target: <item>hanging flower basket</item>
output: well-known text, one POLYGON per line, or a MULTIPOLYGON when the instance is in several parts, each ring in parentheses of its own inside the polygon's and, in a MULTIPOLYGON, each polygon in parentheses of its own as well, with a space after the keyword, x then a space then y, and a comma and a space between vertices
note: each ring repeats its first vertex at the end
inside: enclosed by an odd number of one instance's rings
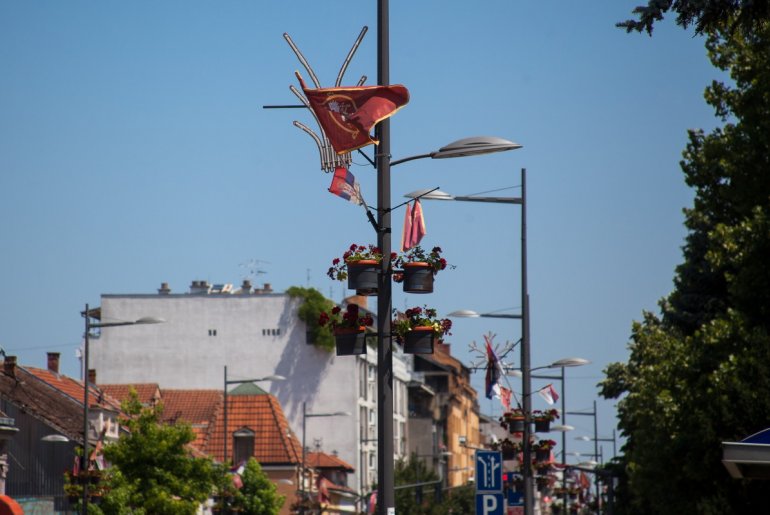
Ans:
MULTIPOLYGON (((353 289, 360 295, 376 295, 378 286, 378 276, 383 257, 381 250, 373 244, 365 245, 352 244, 343 254, 341 258, 333 258, 332 265, 326 273, 331 279, 342 281, 347 280, 348 288, 353 289)), ((392 262, 396 257, 396 253, 391 253, 389 258, 392 262)))
POLYGON ((404 353, 432 354, 434 342, 437 338, 440 342, 443 336, 450 334, 451 321, 447 319, 438 319, 436 310, 426 306, 407 309, 404 313, 395 312, 395 317, 391 322, 391 329, 394 339, 403 346, 404 353))
POLYGON ((404 292, 408 293, 425 294, 433 292, 434 272, 430 264, 426 262, 415 262, 413 263, 405 263, 403 266, 403 273, 404 279, 403 288, 404 292))
POLYGON ((508 419, 508 426, 510 434, 523 432, 525 428, 525 419, 523 415, 521 416, 515 416, 508 419))
POLYGON ((404 282, 404 292, 421 294, 433 292, 433 278, 439 271, 443 270, 449 266, 444 258, 440 257, 442 251, 440 247, 435 247, 429 252, 417 245, 394 258, 393 265, 403 270, 393 276, 395 282, 404 282))
POLYGON ((532 412, 532 416, 534 423, 536 432, 550 432, 550 423, 560 417, 557 409, 550 409, 548 410, 535 410, 532 412))
POLYGON ((536 450, 535 451, 535 460, 538 462, 546 462, 550 461, 550 453, 551 455, 550 449, 538 449, 536 450))
POLYGON ((330 326, 335 338, 336 353, 338 356, 362 354, 366 353, 365 333, 366 327, 373 324, 373 317, 366 312, 361 313, 361 309, 357 304, 351 303, 343 310, 339 306, 335 306, 330 313, 320 312, 318 323, 320 327, 330 326))
POLYGON ((376 295, 378 291, 378 282, 379 262, 374 260, 359 260, 347 262, 348 274, 347 280, 349 289, 355 289, 357 294, 367 296, 372 295, 376 295))
POLYGON ((357 328, 338 328, 334 330, 336 349, 336 355, 339 356, 366 354, 366 335, 364 325, 357 328))
POLYGON ((418 354, 432 354, 434 345, 435 334, 433 326, 422 326, 418 327, 415 327, 405 335, 403 348, 405 353, 418 354))

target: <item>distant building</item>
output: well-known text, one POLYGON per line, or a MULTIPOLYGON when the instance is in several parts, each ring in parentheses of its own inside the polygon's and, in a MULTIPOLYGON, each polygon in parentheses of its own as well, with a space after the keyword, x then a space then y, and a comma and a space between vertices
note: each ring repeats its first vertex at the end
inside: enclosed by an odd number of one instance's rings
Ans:
MULTIPOLYGON (((163 389, 224 389, 225 366, 229 380, 254 379, 276 374, 286 377, 286 381, 260 382, 260 386, 277 398, 291 428, 297 433, 302 427, 304 402, 308 413, 349 412, 350 417, 319 417, 306 420, 306 443, 320 441, 324 450, 335 453, 355 469, 350 486, 360 491, 369 491, 377 478, 376 441, 376 352, 371 347, 367 355, 337 357, 334 353, 316 348, 308 338, 306 326, 296 315, 300 300, 273 291, 269 284, 256 290, 247 280, 237 289, 228 284, 215 285, 195 280, 187 291, 175 294, 166 283, 154 294, 102 294, 100 310, 102 320, 136 320, 147 315, 166 319, 164 324, 127 326, 115 331, 105 327, 91 342, 90 366, 96 369, 101 382, 114 384, 157 383, 163 389)), ((397 457, 407 456, 407 384, 411 378, 404 356, 397 351, 394 357, 394 450, 397 457)), ((365 297, 356 300, 365 305, 365 297)))
POLYGON ((440 473, 448 487, 465 486, 474 476, 474 452, 480 445, 478 393, 470 385, 470 370, 451 354, 449 345, 437 344, 432 355, 414 355, 413 380, 409 386, 409 452, 423 459, 434 468, 441 468, 440 473))
MULTIPOLYGON (((70 508, 64 493, 64 471, 72 471, 76 459, 75 448, 83 445, 84 414, 83 405, 84 390, 81 382, 59 374, 59 353, 48 353, 48 369, 42 369, 17 365, 15 356, 5 356, 0 375, 0 409, 6 416, 0 419, 0 434, 7 436, 16 429, 17 433, 3 443, 12 459, 8 459, 3 469, 5 476, 5 493, 18 501, 27 513, 58 513, 70 508)), ((113 442, 119 437, 118 420, 119 406, 115 401, 92 387, 90 391, 89 440, 93 450, 98 438, 113 442)))
MULTIPOLYGON (((232 438, 227 442, 229 460, 238 465, 253 457, 257 460, 268 477, 278 487, 278 493, 285 496, 286 500, 280 513, 284 515, 291 513, 290 507, 294 501, 301 468, 301 447, 297 438, 291 431, 277 399, 253 384, 246 383, 236 388, 228 394, 227 432, 232 438)), ((163 403, 162 420, 167 423, 185 422, 190 424, 196 436, 192 445, 196 450, 217 460, 222 461, 225 446, 224 398, 222 390, 172 389, 160 389, 157 384, 139 384, 135 385, 99 385, 103 391, 122 400, 128 399, 131 389, 136 391, 140 401, 144 404, 163 403)))

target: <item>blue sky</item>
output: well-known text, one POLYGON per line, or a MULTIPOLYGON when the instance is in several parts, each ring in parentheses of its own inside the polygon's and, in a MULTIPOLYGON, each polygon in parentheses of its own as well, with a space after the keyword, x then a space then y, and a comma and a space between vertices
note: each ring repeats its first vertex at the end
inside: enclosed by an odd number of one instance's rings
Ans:
MULTIPOLYGON (((101 293, 151 293, 166 281, 175 292, 186 291, 192 279, 238 283, 249 273, 243 264, 260 259, 254 282, 270 282, 276 290, 309 285, 338 300, 347 292, 323 274, 331 261, 350 244, 376 241, 362 210, 326 192, 331 178, 320 170, 314 143, 290 122, 313 120, 301 110, 263 110, 262 105, 296 103, 289 89, 300 66, 281 35, 288 31, 326 86, 332 85, 342 61, 364 24, 371 29, 345 76, 349 85, 363 75, 376 82, 376 2, 331 2, 79 1, 0 2, 0 278, 0 345, 27 365, 44 366, 46 351, 61 351, 64 371, 76 376, 84 304, 98 305, 101 293)), ((616 29, 613 23, 627 18, 638 0, 551 3, 492 0, 465 2, 391 0, 391 81, 409 87, 411 102, 392 118, 393 158, 423 153, 466 136, 495 135, 523 144, 519 151, 475 158, 410 162, 393 169, 392 194, 395 204, 407 191, 437 187, 454 194, 470 194, 514 187, 496 194, 519 196, 520 168, 527 167, 529 275, 533 367, 570 355, 592 359, 592 365, 567 371, 568 411, 590 410, 604 366, 626 359, 631 324, 670 292, 684 237, 682 209, 693 200, 678 165, 689 128, 711 129, 717 122, 701 96, 705 87, 720 75, 707 60, 702 39, 668 21, 659 25, 653 38, 616 29)), ((432 296, 394 295, 395 308, 428 303, 443 313, 462 308, 516 313, 520 305, 520 210, 515 206, 425 202, 426 246, 440 245, 455 270, 440 274, 432 296)), ((469 363, 468 344, 491 330, 500 344, 520 338, 518 322, 457 319, 451 339, 454 354, 469 363)), ((375 174, 359 155, 352 168, 369 203, 376 203, 375 174)), ((608 436, 614 426, 614 402, 599 400, 600 436, 608 436)), ((590 417, 571 417, 577 435, 593 431, 590 417)), ((403 210, 394 213, 394 245, 398 244, 403 210)), ((499 406, 482 398, 482 411, 499 413, 499 406)), ((590 451, 591 444, 573 442, 569 449, 590 451)), ((476 372, 473 383, 481 393, 484 375, 476 372)))

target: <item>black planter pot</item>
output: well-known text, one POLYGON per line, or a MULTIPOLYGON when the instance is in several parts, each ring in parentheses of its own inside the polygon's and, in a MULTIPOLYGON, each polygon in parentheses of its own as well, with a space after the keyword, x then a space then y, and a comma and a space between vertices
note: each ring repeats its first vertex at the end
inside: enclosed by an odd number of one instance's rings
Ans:
POLYGON ((509 431, 511 434, 516 433, 523 432, 525 427, 525 418, 512 418, 507 420, 509 431))
POLYGON ((336 356, 354 355, 365 354, 366 350, 365 330, 363 328, 357 329, 352 328, 348 329, 337 329, 335 332, 336 356))
POLYGON ((535 432, 550 432, 550 419, 535 419, 534 422, 535 432))
POLYGON ((550 460, 550 449, 537 449, 535 452, 535 458, 537 462, 546 462, 550 460))
POLYGON ((403 269, 404 278, 403 285, 403 291, 407 293, 424 294, 433 292, 434 275, 432 269, 428 263, 418 262, 414 263, 405 263, 403 269))
POLYGON ((435 334, 432 327, 416 327, 405 335, 403 349, 405 353, 416 354, 432 354, 434 345, 435 334))
POLYGON ((356 290, 357 294, 362 295, 376 295, 378 286, 377 282, 379 269, 379 262, 372 260, 362 260, 347 263, 348 275, 348 288, 356 290))

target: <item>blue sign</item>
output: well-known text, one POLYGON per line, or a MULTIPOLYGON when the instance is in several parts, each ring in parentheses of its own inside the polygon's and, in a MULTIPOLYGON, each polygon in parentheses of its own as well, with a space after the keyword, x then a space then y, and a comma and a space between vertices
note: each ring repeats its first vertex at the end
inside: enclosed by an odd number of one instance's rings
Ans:
POLYGON ((494 451, 476 450, 476 473, 475 475, 477 492, 502 492, 502 457, 500 451, 494 451))
POLYGON ((478 493, 476 496, 476 515, 504 515, 504 508, 503 493, 478 493))

